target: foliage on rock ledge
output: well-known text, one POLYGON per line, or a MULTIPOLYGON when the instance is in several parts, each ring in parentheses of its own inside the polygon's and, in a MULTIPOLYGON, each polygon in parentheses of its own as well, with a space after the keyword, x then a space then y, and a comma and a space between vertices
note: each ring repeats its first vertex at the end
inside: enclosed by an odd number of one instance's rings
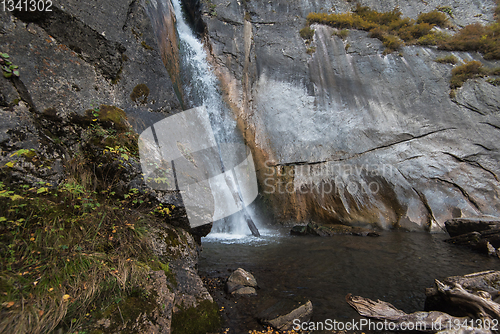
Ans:
POLYGON ((466 80, 475 78, 484 77, 490 75, 500 75, 500 68, 496 68, 490 69, 485 68, 481 62, 477 61, 471 61, 456 67, 452 69, 452 76, 450 80, 450 88, 455 89, 461 87, 466 80))
POLYGON ((132 297, 147 300, 147 292, 143 289, 150 270, 163 270, 171 276, 167 264, 163 263, 153 254, 147 234, 149 227, 161 225, 164 219, 154 211, 158 204, 148 194, 135 188, 123 189, 122 180, 138 156, 137 134, 128 127, 123 111, 110 105, 92 108, 81 121, 82 132, 78 134, 80 142, 77 149, 65 159, 65 180, 56 186, 47 183, 29 184, 13 178, 11 171, 27 163, 43 160, 34 149, 22 149, 9 154, 12 160, 0 168, 1 179, 0 186, 0 263, 0 332, 19 333, 46 333, 58 327, 70 332, 80 325, 98 318, 108 311, 117 308, 132 297))
POLYGON ((432 45, 437 45, 440 50, 477 51, 483 53, 485 59, 500 59, 500 1, 497 6, 495 13, 497 17, 497 22, 484 26, 479 23, 468 25, 453 35, 434 30, 435 25, 444 29, 449 26, 448 18, 442 11, 436 10, 426 13, 421 13, 416 21, 409 18, 401 18, 402 14, 397 8, 390 12, 378 12, 365 6, 358 5, 352 13, 335 14, 317 13, 310 13, 307 17, 307 24, 318 23, 341 29, 356 29, 370 31, 370 37, 380 39, 386 47, 386 53, 397 50, 405 44, 432 45))
POLYGON ((435 35, 431 30, 434 26, 446 27, 448 24, 448 19, 444 13, 436 11, 421 14, 416 21, 408 18, 401 18, 402 13, 397 9, 384 13, 373 10, 366 6, 358 5, 352 13, 335 14, 315 13, 310 13, 307 17, 307 21, 308 25, 315 23, 325 24, 340 29, 356 29, 369 31, 371 36, 380 39, 387 48, 386 52, 391 52, 399 49, 404 43, 415 44, 430 34, 435 35))

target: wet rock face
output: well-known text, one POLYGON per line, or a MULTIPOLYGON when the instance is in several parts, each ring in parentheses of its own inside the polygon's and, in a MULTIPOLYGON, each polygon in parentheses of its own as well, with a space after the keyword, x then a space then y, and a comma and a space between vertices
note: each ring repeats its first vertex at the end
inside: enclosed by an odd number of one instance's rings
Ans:
MULTIPOLYGON (((88 116, 88 111, 107 104, 125 111, 129 122, 138 132, 167 115, 181 110, 181 105, 162 59, 175 51, 158 42, 149 15, 155 10, 150 2, 142 4, 137 0, 121 1, 105 1, 97 7, 95 3, 70 0, 54 1, 51 12, 1 11, 0 37, 1 51, 9 54, 12 62, 19 66, 20 78, 0 78, 0 103, 3 122, 0 132, 0 162, 4 164, 12 160, 11 155, 20 150, 34 150, 46 168, 24 168, 15 176, 30 181, 44 181, 56 186, 63 178, 61 166, 63 160, 74 154, 75 142, 72 138, 80 136, 74 125, 75 119, 88 116)), ((156 18, 167 20, 173 16, 168 7, 159 12, 156 18)), ((173 194, 175 205, 178 194, 173 194)), ((140 173, 135 165, 135 174, 140 173)))
MULTIPOLYGON (((202 17, 206 25, 214 62, 223 86, 249 143, 253 143, 262 195, 270 202, 277 218, 283 222, 311 220, 349 224, 370 223, 386 228, 399 226, 412 230, 443 230, 445 221, 452 218, 496 215, 499 210, 498 151, 500 120, 498 116, 500 88, 480 79, 469 81, 450 99, 449 79, 452 66, 436 63, 435 59, 449 53, 431 48, 412 46, 404 47, 401 54, 395 53, 384 55, 382 42, 361 31, 351 31, 345 39, 332 35, 334 29, 314 24, 315 31, 309 52, 299 33, 309 12, 346 12, 355 4, 345 1, 320 2, 290 1, 257 2, 213 1, 216 7, 202 6, 202 17)), ((380 11, 392 10, 397 5, 405 16, 416 18, 420 12, 428 12, 439 6, 449 5, 453 13, 453 25, 462 26, 474 22, 492 22, 495 2, 486 0, 474 3, 464 1, 451 3, 412 1, 406 3, 365 1, 359 3, 380 11)), ((463 61, 478 59, 490 67, 499 63, 486 62, 476 53, 454 52, 463 61)))

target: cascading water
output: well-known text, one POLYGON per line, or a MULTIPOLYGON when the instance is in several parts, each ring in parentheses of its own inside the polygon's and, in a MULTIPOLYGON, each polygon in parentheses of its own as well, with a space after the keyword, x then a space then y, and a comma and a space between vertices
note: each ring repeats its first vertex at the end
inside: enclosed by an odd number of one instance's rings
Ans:
MULTIPOLYGON (((220 148, 223 144, 236 143, 243 144, 243 137, 237 132, 236 123, 219 90, 219 83, 207 60, 207 55, 202 43, 196 38, 186 21, 179 0, 172 0, 177 20, 177 29, 179 36, 179 49, 181 57, 181 74, 184 79, 183 86, 185 103, 190 107, 205 106, 207 110, 215 139, 219 147, 219 152, 221 156, 221 165, 225 166, 220 148)), ((215 222, 209 236, 219 237, 223 235, 231 237, 242 237, 251 234, 258 237, 259 233, 254 224, 248 208, 244 208, 241 192, 235 179, 235 175, 228 173, 225 178, 225 182, 231 190, 233 198, 227 198, 216 196, 217 201, 234 202, 234 198, 240 198, 236 201, 240 211, 233 215, 215 222)))

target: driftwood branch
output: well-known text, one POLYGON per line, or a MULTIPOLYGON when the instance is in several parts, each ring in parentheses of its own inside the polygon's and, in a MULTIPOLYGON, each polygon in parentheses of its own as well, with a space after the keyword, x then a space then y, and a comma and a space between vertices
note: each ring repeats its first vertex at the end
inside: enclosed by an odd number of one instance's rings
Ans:
POLYGON ((429 308, 430 312, 416 312, 408 314, 388 303, 380 300, 375 301, 365 298, 348 294, 346 298, 347 303, 351 306, 362 316, 386 322, 390 322, 395 330, 407 330, 409 324, 414 324, 414 330, 431 332, 444 331, 441 333, 485 333, 498 332, 500 325, 500 304, 495 300, 500 294, 498 288, 500 281, 500 271, 488 271, 462 276, 449 277, 442 281, 435 280, 435 287, 426 291, 427 297, 436 300, 448 307, 452 313, 457 313, 452 310, 463 310, 459 314, 464 315, 463 309, 473 318, 457 317, 444 312, 434 311, 441 308, 436 303, 435 308, 429 308))
POLYGON ((347 303, 356 310, 359 314, 363 316, 380 320, 386 320, 396 321, 407 315, 406 313, 396 308, 391 304, 383 301, 377 300, 376 302, 367 298, 362 297, 358 296, 353 296, 349 293, 346 297, 347 303))
POLYGON ((463 305, 475 310, 478 318, 491 318, 500 320, 500 304, 497 303, 491 300, 491 296, 488 292, 482 291, 478 291, 475 295, 465 290, 461 285, 454 283, 452 286, 444 284, 436 279, 435 281, 437 291, 449 298, 451 303, 463 305))
POLYGON ((410 328, 415 330, 432 332, 449 329, 453 329, 457 324, 461 324, 468 319, 466 318, 454 317, 442 312, 435 311, 429 312, 416 312, 409 314, 396 308, 392 304, 379 300, 375 301, 362 297, 349 294, 346 297, 347 303, 357 311, 362 316, 379 320, 386 320, 394 323, 394 330, 406 330, 410 328))

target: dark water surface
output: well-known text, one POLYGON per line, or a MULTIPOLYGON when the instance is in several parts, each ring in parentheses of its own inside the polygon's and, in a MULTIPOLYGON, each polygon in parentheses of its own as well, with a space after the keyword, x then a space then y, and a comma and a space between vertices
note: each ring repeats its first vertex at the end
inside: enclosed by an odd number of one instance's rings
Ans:
POLYGON ((447 236, 443 234, 397 232, 383 232, 380 237, 337 236, 329 238, 290 236, 285 232, 266 235, 260 239, 249 237, 237 240, 220 237, 204 238, 202 242, 203 249, 200 255, 199 268, 201 274, 210 277, 226 278, 234 270, 241 267, 253 273, 259 284, 258 296, 252 301, 255 310, 259 309, 259 302, 265 300, 304 296, 312 301, 314 309, 313 321, 359 319, 358 315, 345 301, 346 294, 350 293, 373 299, 379 299, 390 303, 408 313, 424 309, 425 289, 434 285, 434 280, 456 275, 462 275, 485 270, 500 270, 500 260, 463 248, 443 242, 447 236))

